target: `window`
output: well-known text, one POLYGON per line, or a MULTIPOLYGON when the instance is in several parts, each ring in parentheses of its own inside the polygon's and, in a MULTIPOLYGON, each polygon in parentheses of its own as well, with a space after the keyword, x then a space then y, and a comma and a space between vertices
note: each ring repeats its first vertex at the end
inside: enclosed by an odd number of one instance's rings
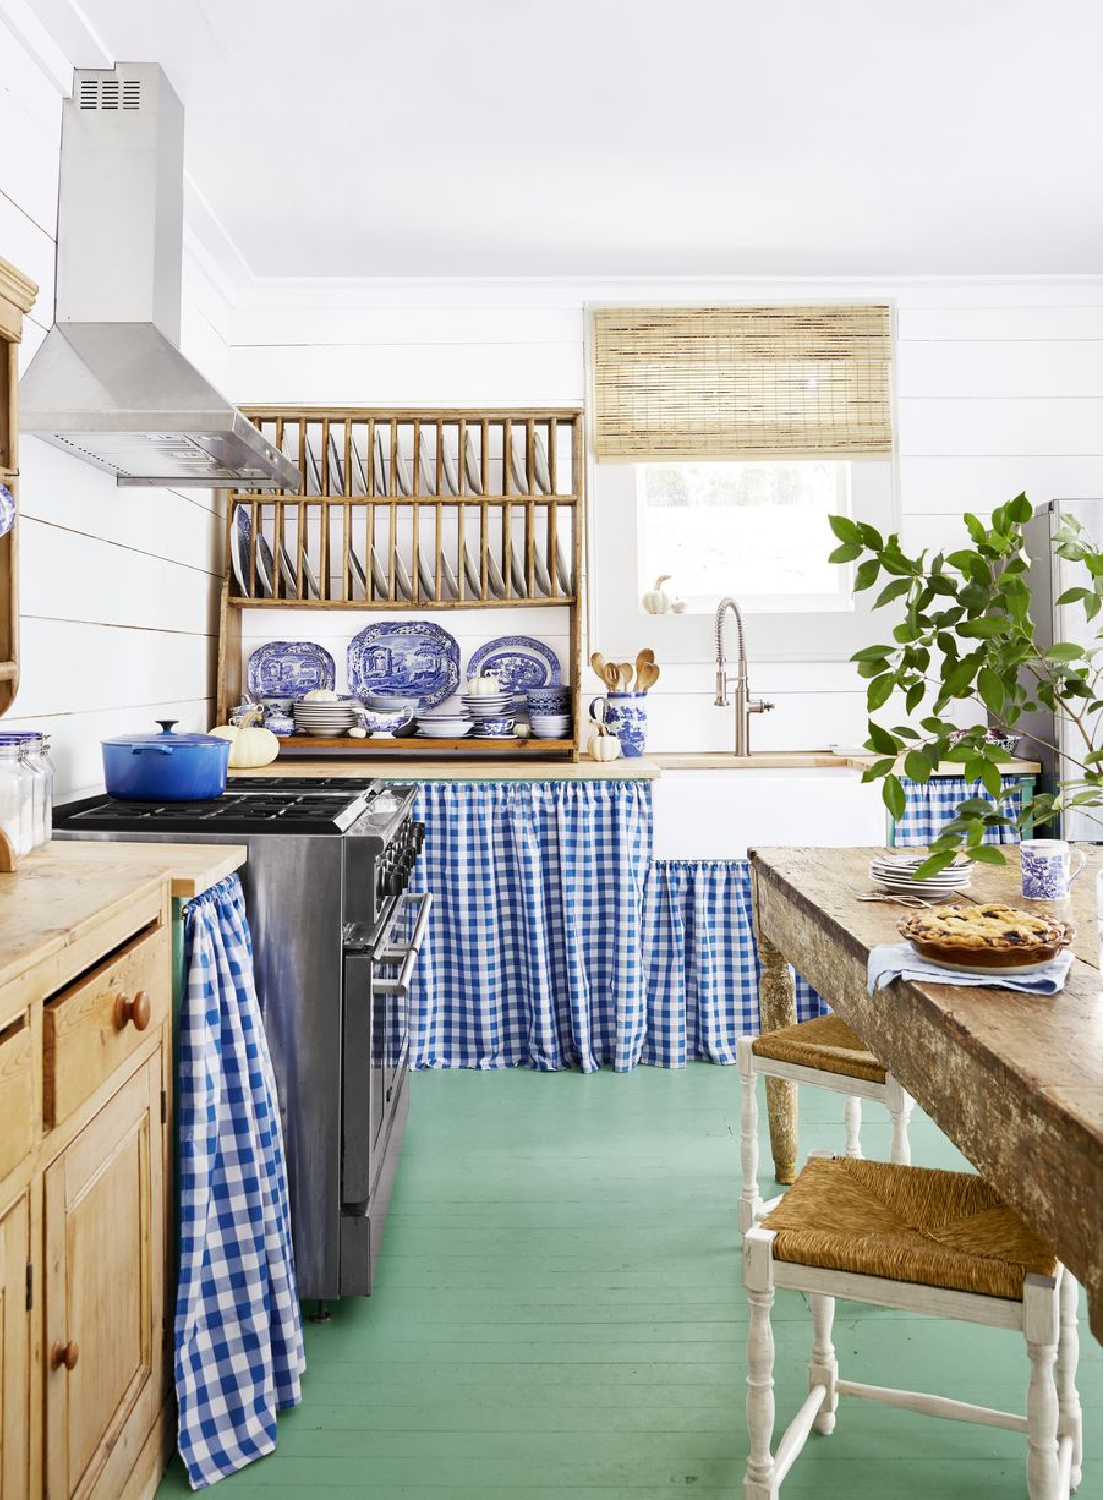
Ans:
POLYGON ((688 612, 711 613, 722 596, 732 593, 749 613, 850 611, 852 569, 827 562, 836 544, 828 523, 829 514, 851 514, 851 464, 845 460, 794 460, 651 463, 637 465, 641 593, 661 574, 671 574, 668 590, 686 601, 688 612))

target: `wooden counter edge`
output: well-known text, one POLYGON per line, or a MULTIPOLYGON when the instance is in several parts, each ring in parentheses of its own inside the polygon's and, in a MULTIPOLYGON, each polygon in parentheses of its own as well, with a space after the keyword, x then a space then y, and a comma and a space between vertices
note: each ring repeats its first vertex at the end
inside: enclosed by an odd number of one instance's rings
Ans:
POLYGON ((414 757, 385 760, 378 756, 370 760, 347 758, 328 758, 278 761, 265 767, 231 772, 231 781, 253 777, 378 779, 388 781, 650 781, 660 777, 660 766, 649 757, 621 759, 600 764, 585 756, 575 763, 562 761, 420 760, 414 757))
MULTIPOLYGON (((93 865, 100 863, 114 865, 127 864, 139 872, 169 878, 171 896, 175 899, 191 900, 246 864, 249 849, 243 844, 196 844, 188 843, 73 840, 48 846, 55 850, 63 848, 74 864, 93 865)), ((35 856, 31 856, 26 868, 32 869, 35 856)))

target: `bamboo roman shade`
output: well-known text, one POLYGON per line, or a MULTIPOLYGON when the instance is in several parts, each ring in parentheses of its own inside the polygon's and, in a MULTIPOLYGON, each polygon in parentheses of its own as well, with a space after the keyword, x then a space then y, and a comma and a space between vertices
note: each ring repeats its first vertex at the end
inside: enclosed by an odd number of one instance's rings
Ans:
POLYGON ((609 462, 753 458, 867 457, 892 453, 891 378, 892 341, 890 307, 883 305, 834 306, 600 307, 593 310, 594 437, 597 460, 609 462))

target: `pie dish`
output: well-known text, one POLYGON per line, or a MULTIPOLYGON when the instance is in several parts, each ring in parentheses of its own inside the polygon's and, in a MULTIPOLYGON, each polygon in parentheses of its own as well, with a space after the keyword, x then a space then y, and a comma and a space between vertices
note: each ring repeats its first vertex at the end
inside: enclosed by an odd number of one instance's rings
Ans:
POLYGON ((948 967, 965 969, 1018 970, 1046 963, 1071 942, 1075 931, 1069 924, 997 903, 989 903, 973 906, 945 906, 911 914, 900 921, 899 930, 923 958, 948 967))

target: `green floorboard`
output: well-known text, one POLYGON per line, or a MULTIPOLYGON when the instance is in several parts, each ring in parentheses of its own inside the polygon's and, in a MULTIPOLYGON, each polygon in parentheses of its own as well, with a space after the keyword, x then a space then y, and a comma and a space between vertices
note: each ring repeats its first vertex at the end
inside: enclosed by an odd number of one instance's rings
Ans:
MULTIPOLYGON (((277 1453, 218 1486, 226 1500, 334 1494, 385 1500, 634 1500, 685 1493, 706 1500, 738 1500, 746 1451, 743 1409, 746 1312, 734 1211, 738 1165, 739 1082, 733 1070, 698 1064, 678 1073, 642 1067, 629 1075, 454 1072, 416 1075, 406 1141, 374 1298, 339 1304, 329 1325, 308 1327, 303 1404, 279 1418, 277 1453)), ((783 1486, 783 1495, 876 1500, 1025 1497, 1025 1439, 1014 1433, 945 1422, 845 1399, 833 1437, 812 1439, 783 1486)), ((983 1405, 1023 1410, 1027 1359, 1018 1335, 839 1303, 834 1333, 843 1373, 851 1379, 936 1391, 983 1405)), ((810 1328, 802 1298, 783 1291, 774 1308, 779 1429, 804 1397, 810 1328)), ((1101 1496, 1101 1354, 1083 1319, 1079 1384, 1086 1418, 1083 1496, 1101 1496)), ((807 1090, 802 1097, 802 1147, 842 1147, 841 1099, 807 1090)), ((965 1165, 931 1123, 917 1115, 912 1130, 914 1162, 946 1168, 965 1165)), ((866 1106, 866 1154, 888 1158, 889 1128, 877 1106, 866 1106)), ((176 1460, 158 1492, 163 1500, 189 1493, 176 1460)))

